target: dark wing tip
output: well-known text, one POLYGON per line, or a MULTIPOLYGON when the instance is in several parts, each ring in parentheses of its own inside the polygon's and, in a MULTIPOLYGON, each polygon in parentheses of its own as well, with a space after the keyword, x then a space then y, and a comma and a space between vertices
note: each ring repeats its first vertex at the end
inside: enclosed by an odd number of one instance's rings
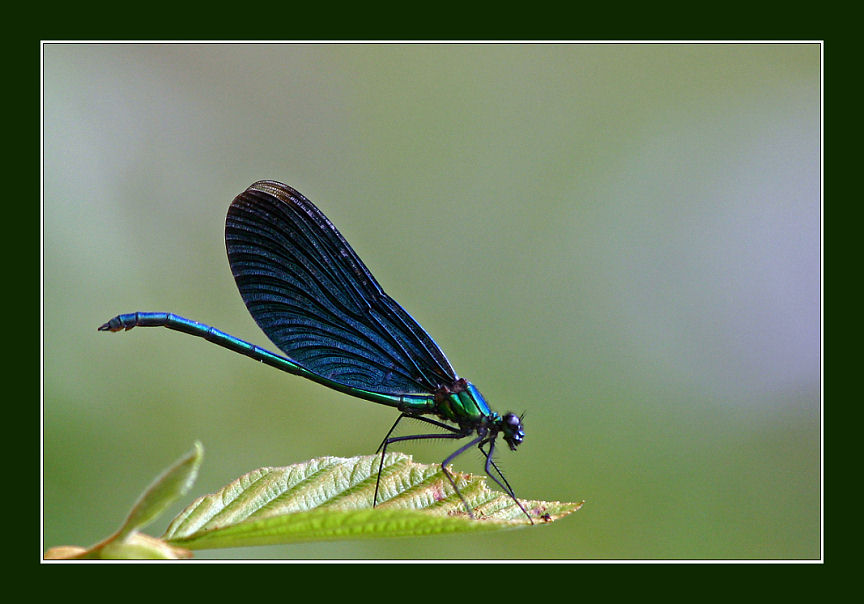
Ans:
POLYGON ((254 191, 268 194, 283 201, 290 201, 290 197, 305 199, 305 197, 296 190, 288 185, 274 180, 258 180, 247 188, 246 192, 254 191))

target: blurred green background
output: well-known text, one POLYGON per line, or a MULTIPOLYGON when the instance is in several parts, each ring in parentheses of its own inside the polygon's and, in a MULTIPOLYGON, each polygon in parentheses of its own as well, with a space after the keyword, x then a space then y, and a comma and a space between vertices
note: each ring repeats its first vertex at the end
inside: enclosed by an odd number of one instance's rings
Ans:
MULTIPOLYGON (((272 349, 239 299, 224 252, 223 225, 228 203, 256 179, 276 179, 291 184, 323 209, 386 288, 437 340, 459 373, 477 384, 496 410, 526 412, 526 440, 517 454, 501 449, 499 462, 520 497, 587 502, 581 511, 552 525, 495 534, 315 544, 197 553, 198 558, 819 558, 820 544, 820 46, 813 44, 436 45, 48 44, 44 48, 44 546, 93 543, 114 531, 148 482, 200 438, 207 454, 194 491, 147 531, 157 536, 184 504, 261 465, 285 465, 317 456, 372 454, 396 416, 393 410, 342 395, 190 337, 156 328, 106 335, 95 328, 121 311, 172 311, 272 349)), ((420 462, 439 462, 454 446, 445 441, 402 446, 420 462)), ((479 452, 460 458, 457 469, 483 472, 479 452)))

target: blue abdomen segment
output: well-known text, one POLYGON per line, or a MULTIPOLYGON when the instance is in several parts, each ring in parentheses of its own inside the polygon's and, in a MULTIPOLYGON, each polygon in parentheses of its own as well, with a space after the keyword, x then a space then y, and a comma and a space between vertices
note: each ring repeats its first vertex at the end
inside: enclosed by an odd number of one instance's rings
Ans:
POLYGON ((221 331, 214 327, 199 322, 193 321, 172 313, 156 312, 137 312, 119 315, 100 327, 99 331, 113 331, 127 330, 137 327, 163 327, 200 337, 233 351, 255 359, 288 372, 310 378, 309 372, 297 364, 288 359, 221 331))
POLYGON ((188 319, 172 313, 160 312, 137 312, 118 315, 99 327, 99 331, 109 331, 113 332, 131 329, 135 327, 164 327, 202 338, 223 347, 286 372, 309 379, 343 393, 374 402, 402 409, 414 413, 434 413, 434 395, 398 394, 386 394, 349 386, 316 374, 290 359, 235 337, 209 325, 188 319))

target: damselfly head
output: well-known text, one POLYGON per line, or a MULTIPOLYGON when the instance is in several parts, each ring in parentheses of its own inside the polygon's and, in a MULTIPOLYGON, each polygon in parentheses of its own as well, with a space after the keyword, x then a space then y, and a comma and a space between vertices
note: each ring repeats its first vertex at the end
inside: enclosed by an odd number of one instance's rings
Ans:
POLYGON ((521 417, 513 413, 506 413, 501 419, 501 430, 504 438, 511 450, 515 451, 518 445, 521 444, 525 436, 521 417))

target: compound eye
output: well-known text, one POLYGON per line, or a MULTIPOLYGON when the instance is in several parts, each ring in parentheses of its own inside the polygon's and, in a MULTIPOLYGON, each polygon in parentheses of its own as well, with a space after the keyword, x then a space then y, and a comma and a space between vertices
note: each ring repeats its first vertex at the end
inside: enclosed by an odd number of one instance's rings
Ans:
POLYGON ((505 423, 510 427, 514 428, 518 428, 521 424, 521 419, 513 413, 508 413, 503 418, 505 423))

